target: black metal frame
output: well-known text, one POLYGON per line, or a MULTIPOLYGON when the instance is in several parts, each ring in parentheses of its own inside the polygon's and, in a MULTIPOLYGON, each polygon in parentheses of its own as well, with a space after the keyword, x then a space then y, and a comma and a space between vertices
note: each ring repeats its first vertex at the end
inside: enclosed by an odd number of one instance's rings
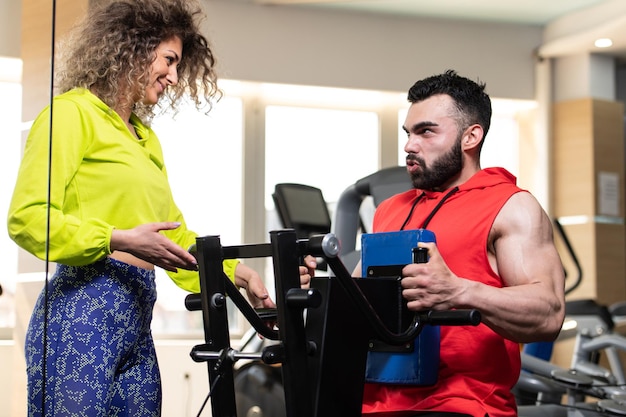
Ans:
MULTIPOLYGON (((319 235, 306 239, 298 239, 293 228, 270 232, 270 243, 234 246, 221 246, 219 236, 199 237, 192 251, 198 260, 201 293, 188 296, 186 302, 187 310, 202 310, 205 336, 205 344, 193 347, 191 355, 194 360, 207 362, 211 393, 212 417, 236 417, 236 406, 232 364, 238 359, 251 356, 236 351, 230 347, 226 301, 228 295, 253 327, 263 336, 281 343, 265 347, 257 357, 265 363, 281 363, 287 417, 318 417, 336 415, 360 417, 367 352, 370 340, 376 339, 394 345, 400 345, 411 341, 418 336, 424 325, 477 325, 481 319, 477 310, 431 311, 415 314, 405 331, 396 334, 397 318, 384 321, 369 301, 381 293, 375 286, 399 286, 399 280, 382 279, 374 285, 359 286, 358 282, 363 280, 353 279, 338 257, 338 241, 333 234, 319 235), (223 259, 242 259, 272 256, 276 288, 276 303, 275 318, 279 331, 269 328, 259 312, 254 310, 224 273, 222 267, 223 259), (299 264, 305 254, 325 258, 335 275, 313 279, 309 289, 300 288, 299 264)), ((399 312, 401 306, 390 307, 399 312)))

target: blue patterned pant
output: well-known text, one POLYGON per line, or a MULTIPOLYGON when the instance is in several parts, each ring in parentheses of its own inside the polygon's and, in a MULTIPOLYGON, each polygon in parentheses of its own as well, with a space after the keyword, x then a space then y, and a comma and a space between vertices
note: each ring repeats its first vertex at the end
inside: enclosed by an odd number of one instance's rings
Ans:
POLYGON ((60 265, 48 285, 47 349, 43 350, 45 303, 43 291, 36 304, 26 336, 26 358, 28 381, 28 415, 32 417, 67 416, 128 416, 139 417, 160 415, 161 401, 161 386, 160 375, 150 328, 156 295, 154 271, 141 269, 112 259, 108 258, 91 265, 79 267, 60 265), (45 402, 41 400, 45 392, 45 402))

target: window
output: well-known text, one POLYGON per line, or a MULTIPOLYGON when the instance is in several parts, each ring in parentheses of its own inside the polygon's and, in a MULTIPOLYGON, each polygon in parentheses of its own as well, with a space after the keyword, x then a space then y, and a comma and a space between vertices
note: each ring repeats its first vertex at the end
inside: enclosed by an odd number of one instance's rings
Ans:
MULTIPOLYGON (((3 215, 6 223, 6 216, 17 174, 21 152, 21 133, 22 89, 20 81, 21 67, 21 60, 17 59, 0 57, 0 107, 0 112, 2 119, 3 132, 2 151, 0 155, 0 171, 2 178, 0 182, 0 211, 3 215)), ((0 282, 3 292, 0 296, 0 329, 9 329, 15 326, 15 314, 14 297, 18 268, 18 247, 9 237, 7 233, 3 231, 0 235, 0 261, 6 273, 0 276, 0 282)), ((4 338, 4 334, 0 334, 0 339, 4 338)))
MULTIPOLYGON (((281 106, 267 106, 266 111, 266 152, 265 205, 267 212, 266 232, 282 228, 271 197, 275 184, 286 182, 305 184, 320 188, 328 205, 332 221, 333 215, 333 208, 342 192, 354 182, 378 169, 379 130, 378 115, 374 112, 281 106)), ((268 259, 265 275, 269 292, 273 295, 272 263, 268 259)))
MULTIPOLYGON (((223 97, 208 114, 198 110, 190 103, 183 105, 177 115, 165 114, 155 118, 152 126, 161 141, 173 195, 190 229, 201 235, 219 235, 223 245, 240 244, 242 225, 242 133, 243 119, 241 98, 223 97)), ((158 334, 179 334, 197 331, 202 332, 202 318, 200 312, 190 313, 184 308, 184 298, 188 293, 176 286, 161 268, 157 268, 158 298, 154 313, 153 330, 158 334)), ((229 321, 236 332, 238 323, 234 309, 229 308, 233 314, 229 321)))
POLYGON ((271 196, 275 183, 290 182, 311 185, 322 189, 326 200, 331 203, 336 202, 344 189, 359 179, 378 169, 378 116, 373 112, 279 106, 267 106, 266 111, 266 208, 270 210, 274 207, 271 196))

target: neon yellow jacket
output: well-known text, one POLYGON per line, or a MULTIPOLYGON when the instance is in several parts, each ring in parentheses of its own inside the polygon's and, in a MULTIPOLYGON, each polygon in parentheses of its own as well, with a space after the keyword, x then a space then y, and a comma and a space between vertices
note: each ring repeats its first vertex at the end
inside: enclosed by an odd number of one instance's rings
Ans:
MULTIPOLYGON (((139 141, 130 133, 119 115, 88 90, 76 89, 55 97, 53 107, 53 123, 50 202, 49 261, 76 266, 91 264, 111 253, 110 241, 113 228, 129 229, 141 224, 166 221, 181 222, 181 227, 161 232, 183 248, 189 248, 195 241, 197 234, 187 229, 183 216, 173 200, 164 164, 161 146, 156 134, 133 114, 130 119, 140 139, 139 141)), ((8 230, 11 237, 18 245, 41 259, 45 259, 46 226, 47 220, 49 139, 50 111, 48 106, 39 115, 34 122, 28 137, 8 215, 8 230)), ((180 270, 168 274, 179 287, 192 292, 200 292, 198 272, 180 270)), ((224 270, 234 282, 234 272, 238 260, 224 260, 224 270)))

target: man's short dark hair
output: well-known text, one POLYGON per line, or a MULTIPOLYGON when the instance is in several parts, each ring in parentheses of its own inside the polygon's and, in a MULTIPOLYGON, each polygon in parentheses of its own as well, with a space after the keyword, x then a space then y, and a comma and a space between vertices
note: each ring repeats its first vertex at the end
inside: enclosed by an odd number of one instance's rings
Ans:
POLYGON ((447 70, 442 74, 431 76, 416 82, 409 90, 407 98, 409 102, 414 103, 422 101, 435 95, 444 94, 450 96, 453 100, 459 113, 459 129, 463 129, 473 124, 478 124, 482 126, 484 133, 483 140, 489 129, 491 120, 492 112, 490 97, 485 92, 485 83, 481 82, 476 82, 464 77, 460 76, 453 70, 447 70))

